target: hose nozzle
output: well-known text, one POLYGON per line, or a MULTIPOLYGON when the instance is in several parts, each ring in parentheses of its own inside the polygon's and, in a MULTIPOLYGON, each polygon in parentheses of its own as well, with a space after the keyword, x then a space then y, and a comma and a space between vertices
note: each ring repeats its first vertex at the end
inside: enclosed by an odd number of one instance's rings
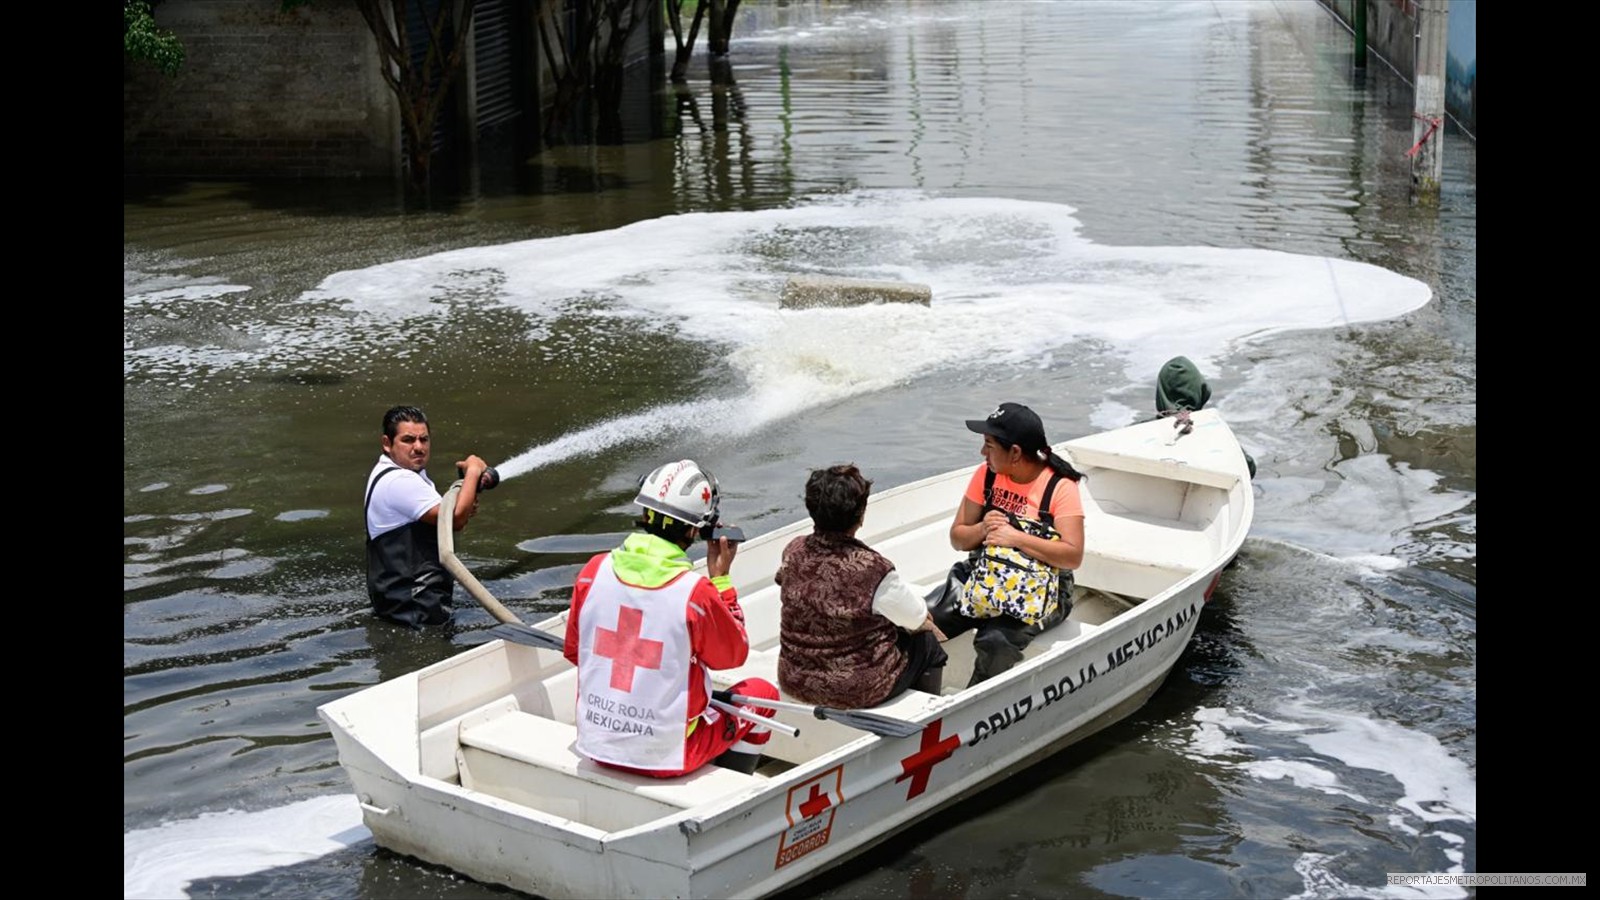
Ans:
MULTIPOLYGON (((482 474, 478 487, 479 491, 487 491, 492 489, 498 485, 500 481, 500 477, 496 469, 488 466, 482 474)), ((458 477, 464 477, 465 473, 463 467, 458 467, 458 477)))

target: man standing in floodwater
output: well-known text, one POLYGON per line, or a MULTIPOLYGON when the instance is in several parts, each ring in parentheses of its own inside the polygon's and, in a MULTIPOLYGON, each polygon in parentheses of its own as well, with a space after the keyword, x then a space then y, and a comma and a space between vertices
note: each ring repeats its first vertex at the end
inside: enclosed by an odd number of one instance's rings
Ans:
MULTIPOLYGON (((453 612, 454 579, 444 568, 439 555, 437 525, 442 498, 425 470, 431 455, 431 436, 426 416, 419 407, 401 405, 390 408, 383 416, 382 452, 367 480, 365 508, 368 594, 378 617, 415 628, 449 623, 453 612)), ((453 529, 460 532, 477 512, 480 481, 489 467, 481 457, 470 455, 456 464, 464 478, 453 514, 453 529)))

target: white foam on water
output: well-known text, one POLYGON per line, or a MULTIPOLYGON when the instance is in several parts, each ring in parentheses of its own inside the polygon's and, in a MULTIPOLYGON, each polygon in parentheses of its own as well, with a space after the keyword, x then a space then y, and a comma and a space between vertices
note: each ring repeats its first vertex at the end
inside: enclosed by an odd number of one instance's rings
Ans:
POLYGON ((1405 564, 1388 553, 1405 540, 1404 531, 1418 524, 1440 520, 1466 507, 1476 495, 1439 488, 1440 475, 1378 453, 1365 453, 1338 463, 1335 469, 1340 478, 1332 481, 1288 478, 1259 479, 1262 493, 1251 528, 1257 536, 1272 535, 1297 546, 1318 548, 1322 552, 1380 572, 1405 564), (1403 510, 1403 520, 1386 524, 1395 530, 1374 530, 1385 522, 1374 517, 1373 510, 1403 510), (1305 515, 1306 506, 1315 505, 1317 515, 1305 515))
POLYGON ((125 288, 124 307, 135 307, 159 308, 164 306, 207 301, 219 302, 228 295, 251 290, 250 286, 209 283, 202 281, 162 289, 130 292, 125 288))
MULTIPOLYGON (((748 431, 809 409, 985 359, 997 364, 1045 366, 1068 347, 1113 354, 1127 370, 1130 384, 1144 384, 1168 357, 1186 355, 1204 370, 1242 343, 1288 330, 1324 328, 1395 317, 1427 303, 1432 292, 1420 281, 1358 262, 1250 249, 1103 246, 1082 238, 1071 206, 993 198, 942 198, 894 191, 857 193, 790 209, 678 215, 637 222, 618 229, 458 250, 334 274, 301 300, 343 307, 350 315, 324 318, 371 334, 446 312, 463 296, 517 310, 529 320, 530 340, 549 336, 551 320, 570 315, 624 320, 635 332, 712 346, 744 378, 733 396, 700 398, 603 422, 516 455, 500 473, 507 478, 570 457, 605 450, 686 419, 722 433, 730 426, 748 431), (782 309, 776 300, 788 275, 813 274, 928 284, 932 305, 888 303, 848 308, 782 309), (695 253, 684 253, 685 235, 693 235, 695 253)), ((1096 416, 1129 421, 1131 410, 1106 408, 1096 416)))
MULTIPOLYGON (((1266 545, 1275 545, 1311 556, 1321 561, 1346 568, 1354 573, 1368 575, 1379 575, 1410 565, 1408 561, 1386 554, 1356 554, 1348 556, 1335 556, 1295 542, 1275 537, 1255 534, 1253 529, 1249 542, 1266 545)), ((1263 485, 1263 491, 1280 492, 1285 482, 1307 483, 1308 479, 1271 479, 1268 486, 1263 485)), ((1278 501, 1280 505, 1285 501, 1280 497, 1278 501)))
POLYGON ((1180 352, 1203 366, 1236 341, 1291 329, 1327 327, 1394 317, 1426 303, 1431 293, 1424 283, 1363 263, 1253 249, 1105 247, 1082 238, 1070 206, 1002 199, 935 199, 895 192, 872 192, 794 209, 687 214, 637 222, 618 229, 459 250, 335 274, 304 299, 340 302, 366 318, 406 318, 425 314, 469 281, 495 293, 497 301, 534 316, 560 315, 580 306, 589 314, 629 318, 636 327, 745 348, 760 362, 794 346, 795 368, 771 363, 754 375, 817 375, 816 359, 848 375, 861 348, 885 353, 871 368, 879 385, 945 363, 983 356, 1026 360, 1068 341, 1094 339, 1121 350, 1131 368, 1145 374, 1180 352), (774 300, 787 274, 819 274, 923 282, 933 288, 933 306, 887 304, 851 309, 782 310, 774 300), (696 253, 683 253, 684 235, 694 235, 696 253), (821 258, 839 261, 825 270, 813 262, 821 258))
POLYGON ((1388 721, 1313 707, 1302 700, 1289 707, 1291 713, 1323 723, 1328 727, 1306 734, 1301 740, 1317 753, 1340 760, 1346 765, 1390 774, 1401 784, 1405 792, 1396 803, 1423 822, 1457 821, 1476 822, 1476 782, 1467 764, 1451 755, 1435 737, 1388 721))
POLYGON ((124 883, 126 900, 187 898, 188 885, 198 879, 240 876, 316 858, 367 840, 371 835, 362 823, 360 808, 353 794, 312 798, 261 812, 222 811, 124 834, 124 883))
POLYGON ((1192 717, 1196 724, 1190 737, 1188 746, 1183 752, 1192 758, 1247 757, 1253 746, 1240 740, 1238 735, 1247 730, 1278 731, 1299 731, 1303 726, 1273 721, 1258 717, 1241 715, 1222 708, 1206 707, 1195 710, 1192 717))
POLYGON ((1089 415, 1090 424, 1101 430, 1107 430, 1131 424, 1147 416, 1144 410, 1138 409, 1116 400, 1106 399, 1099 403, 1089 415))
MULTIPOLYGON (((1455 821, 1476 824, 1476 783, 1468 765, 1452 756, 1433 736, 1384 720, 1315 707, 1307 700, 1293 700, 1284 705, 1285 720, 1208 707, 1194 712, 1195 726, 1184 752, 1192 757, 1206 757, 1215 764, 1235 767, 1256 779, 1285 780, 1300 788, 1346 797, 1363 804, 1393 806, 1386 820, 1394 831, 1437 840, 1448 845, 1440 851, 1451 864, 1437 871, 1462 872, 1464 837, 1438 828, 1437 823, 1455 821), (1333 760, 1349 768, 1375 771, 1391 776, 1401 789, 1395 799, 1366 796, 1349 789, 1329 764, 1312 758, 1296 759, 1281 755, 1257 760, 1243 735, 1252 731, 1292 735, 1323 760, 1333 760)), ((1305 890, 1296 898, 1390 897, 1465 897, 1461 888, 1448 885, 1352 885, 1339 878, 1328 867, 1338 857, 1306 852, 1295 865, 1305 882, 1305 890)))
MULTIPOLYGON (((304 315, 242 304, 222 307, 232 319, 172 341, 157 331, 148 345, 125 342, 124 371, 191 385, 211 374, 312 364, 352 346, 379 346, 426 321, 446 326, 462 305, 499 306, 522 314, 530 341, 548 341, 567 317, 620 321, 643 337, 704 344, 743 376, 722 395, 687 399, 688 406, 644 410, 530 449, 504 476, 627 442, 684 410, 713 415, 702 427, 724 428, 731 422, 750 428, 984 358, 997 365, 1048 367, 1062 353, 1110 355, 1140 385, 1169 357, 1185 354, 1204 370, 1244 343, 1288 330, 1323 328, 1396 317, 1427 303, 1432 292, 1419 281, 1364 263, 1256 249, 1103 246, 1084 238, 1071 206, 996 198, 933 198, 910 191, 862 191, 792 208, 668 216, 601 231, 457 250, 336 273, 299 298, 304 315), (917 282, 932 288, 932 305, 889 303, 850 308, 781 309, 777 300, 786 278, 806 274, 917 282), (716 417, 736 407, 757 416, 716 417)), ((173 285, 163 278, 157 291, 129 292, 136 304, 212 302, 238 285, 173 285)), ((553 355, 582 351, 564 335, 543 349, 553 355)), ((1124 425, 1131 411, 1106 407, 1096 417, 1124 425)))
MULTIPOLYGON (((1248 716, 1209 707, 1193 714, 1196 725, 1187 751, 1194 755, 1221 758, 1251 747, 1240 738, 1251 730, 1291 734, 1318 755, 1338 761, 1349 767, 1376 771, 1392 776, 1404 792, 1393 802, 1399 809, 1428 824, 1450 820, 1476 822, 1476 782, 1468 766, 1450 754, 1435 737, 1390 721, 1316 707, 1309 700, 1287 700, 1284 711, 1290 722, 1252 714, 1248 716)), ((1286 769, 1282 760, 1246 761, 1235 763, 1254 776, 1271 779, 1289 777, 1297 784, 1354 797, 1358 795, 1343 788, 1326 768, 1317 774, 1298 764, 1286 769)))
POLYGON ((1316 790, 1324 793, 1348 797, 1362 803, 1370 803, 1366 798, 1342 787, 1337 776, 1325 768, 1300 760, 1269 759, 1251 763, 1246 766, 1247 771, 1254 777, 1266 780, 1286 779, 1299 787, 1316 790))

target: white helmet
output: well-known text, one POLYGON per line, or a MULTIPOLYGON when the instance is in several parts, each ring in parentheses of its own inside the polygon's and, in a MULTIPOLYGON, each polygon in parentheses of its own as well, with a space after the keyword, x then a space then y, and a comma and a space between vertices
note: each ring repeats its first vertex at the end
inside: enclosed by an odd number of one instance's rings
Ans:
POLYGON ((698 528, 714 523, 718 517, 720 497, 716 478, 692 460, 685 459, 658 467, 641 480, 639 492, 634 502, 647 510, 653 510, 698 528))

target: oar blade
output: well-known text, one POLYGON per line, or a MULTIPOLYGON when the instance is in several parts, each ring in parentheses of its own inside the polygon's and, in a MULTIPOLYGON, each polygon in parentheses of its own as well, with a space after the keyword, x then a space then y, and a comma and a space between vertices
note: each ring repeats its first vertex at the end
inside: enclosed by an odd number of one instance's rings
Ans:
POLYGON ((817 707, 818 716, 885 737, 900 738, 915 736, 922 732, 924 726, 903 720, 868 712, 817 707))
POLYGON ((514 623, 500 623, 489 629, 490 636, 511 642, 560 652, 564 650, 564 639, 531 627, 514 623))

